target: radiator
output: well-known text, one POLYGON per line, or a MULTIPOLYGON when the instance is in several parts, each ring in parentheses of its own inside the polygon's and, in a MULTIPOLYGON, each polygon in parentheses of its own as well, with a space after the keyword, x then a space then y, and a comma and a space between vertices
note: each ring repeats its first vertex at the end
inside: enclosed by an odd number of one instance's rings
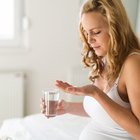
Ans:
POLYGON ((6 119, 18 117, 23 117, 24 113, 24 74, 21 72, 0 72, 0 123, 4 120, 6 119))

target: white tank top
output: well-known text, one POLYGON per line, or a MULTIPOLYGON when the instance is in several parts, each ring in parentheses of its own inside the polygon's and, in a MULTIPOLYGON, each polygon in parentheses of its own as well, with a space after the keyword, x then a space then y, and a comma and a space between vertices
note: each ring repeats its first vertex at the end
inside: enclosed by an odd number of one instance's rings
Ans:
MULTIPOLYGON (((112 119, 103 108, 94 98, 87 96, 84 99, 83 106, 84 104, 84 108, 87 113, 92 119, 92 124, 93 126, 88 128, 92 128, 93 136, 94 134, 97 135, 97 134, 104 135, 108 135, 112 140, 116 139, 117 140, 133 140, 133 138, 122 128, 113 120, 112 119)), ((110 91, 107 94, 109 97, 117 103, 124 107, 129 109, 131 108, 129 103, 124 102, 120 97, 118 93, 117 87, 118 85, 118 79, 119 79, 118 77, 110 91)))

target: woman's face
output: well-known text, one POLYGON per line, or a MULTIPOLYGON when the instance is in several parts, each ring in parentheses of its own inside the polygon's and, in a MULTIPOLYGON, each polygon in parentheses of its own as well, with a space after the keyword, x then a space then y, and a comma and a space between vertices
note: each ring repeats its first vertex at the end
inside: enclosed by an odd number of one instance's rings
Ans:
POLYGON ((81 22, 84 29, 84 33, 88 40, 88 42, 93 49, 94 49, 96 54, 99 56, 105 57, 104 56, 106 55, 109 48, 109 43, 110 37, 108 31, 108 25, 106 21, 104 15, 103 17, 100 13, 94 12, 90 12, 88 13, 84 13, 81 18, 81 22))

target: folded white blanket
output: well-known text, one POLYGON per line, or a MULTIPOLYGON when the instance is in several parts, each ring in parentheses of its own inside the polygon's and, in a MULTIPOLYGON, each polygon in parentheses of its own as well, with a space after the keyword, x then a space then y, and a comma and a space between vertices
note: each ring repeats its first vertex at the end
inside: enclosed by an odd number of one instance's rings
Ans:
POLYGON ((0 130, 0 140, 34 140, 32 137, 22 124, 21 122, 24 120, 20 118, 16 118, 14 119, 9 119, 4 121, 2 126, 0 130))
POLYGON ((90 120, 90 118, 82 117, 69 114, 62 115, 60 116, 55 116, 57 117, 47 119, 44 115, 40 114, 36 114, 34 115, 28 116, 24 118, 17 118, 13 119, 5 120, 0 130, 0 140, 78 140, 80 134, 83 129, 87 124, 90 120), (7 139, 5 138, 8 137, 7 139))

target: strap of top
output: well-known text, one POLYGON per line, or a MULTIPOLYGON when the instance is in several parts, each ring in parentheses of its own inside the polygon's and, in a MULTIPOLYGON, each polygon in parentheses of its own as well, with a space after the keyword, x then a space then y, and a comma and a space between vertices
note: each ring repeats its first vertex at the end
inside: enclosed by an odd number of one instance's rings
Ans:
POLYGON ((133 52, 128 55, 129 56, 136 55, 140 55, 140 52, 133 52))

